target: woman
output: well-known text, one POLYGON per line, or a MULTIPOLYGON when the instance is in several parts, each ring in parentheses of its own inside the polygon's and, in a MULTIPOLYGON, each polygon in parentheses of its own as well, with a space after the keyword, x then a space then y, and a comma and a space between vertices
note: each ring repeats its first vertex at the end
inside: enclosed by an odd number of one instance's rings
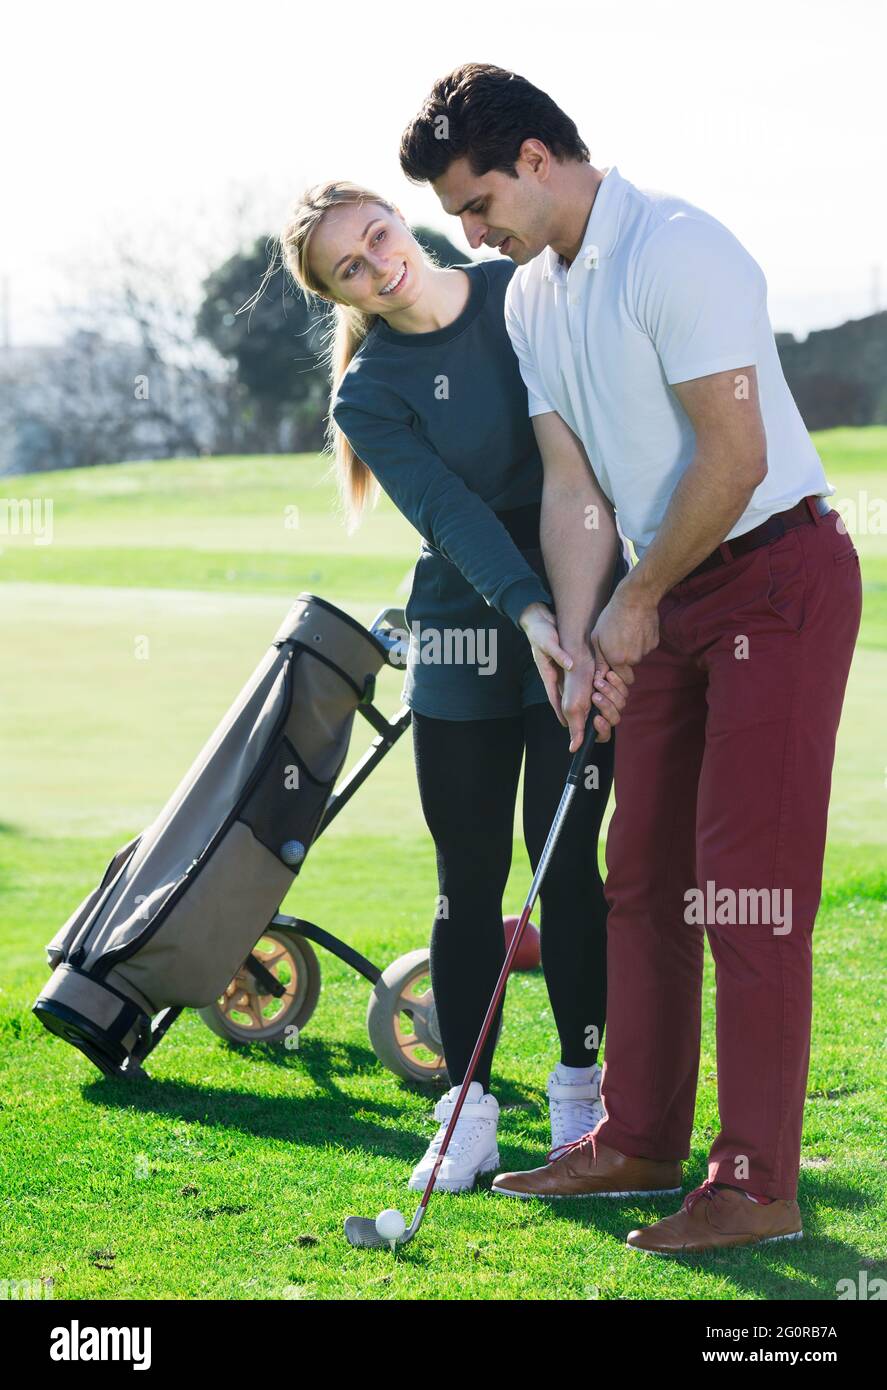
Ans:
MULTIPOLYGON (((416 768, 423 812, 436 847, 442 909, 433 924, 430 953, 431 980, 452 1089, 433 1109, 440 1128, 410 1180, 421 1191, 435 1161, 504 957, 502 898, 511 862, 515 801, 522 758, 526 760, 522 828, 534 871, 561 794, 570 760, 567 737, 547 697, 526 636, 533 631, 549 653, 559 652, 538 537, 543 470, 528 414, 526 393, 504 324, 503 298, 513 267, 507 261, 444 269, 427 260, 397 209, 389 201, 353 184, 336 183, 308 190, 281 237, 284 261, 301 289, 335 304, 330 431, 350 530, 379 484, 423 537, 406 614, 413 634, 402 699, 411 706, 416 768), (425 658, 424 633, 439 636, 439 660, 425 658), (461 635, 458 655, 447 661, 446 633, 461 635)), ((612 778, 612 741, 596 746, 597 786, 580 797, 565 826, 540 893, 542 960, 562 1053, 548 1081, 553 1150, 575 1141, 601 1119, 597 1051, 605 1016, 605 904, 595 848, 612 778)), ((472 1188, 478 1174, 497 1168, 497 1102, 488 1089, 497 1028, 493 1028, 435 1185, 450 1192, 472 1188)), ((596 728, 606 741, 626 695, 616 674, 598 680, 596 728)), ((612 549, 600 606, 622 572, 616 531, 607 518, 595 541, 612 549)))

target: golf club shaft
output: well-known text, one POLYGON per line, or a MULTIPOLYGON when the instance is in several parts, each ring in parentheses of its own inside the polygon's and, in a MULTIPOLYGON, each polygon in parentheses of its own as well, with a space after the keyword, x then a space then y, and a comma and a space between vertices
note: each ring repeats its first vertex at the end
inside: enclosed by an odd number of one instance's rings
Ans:
POLYGON ((491 1028, 498 1007, 501 1001, 522 936, 539 892, 542 881, 581 776, 587 758, 596 738, 593 720, 595 711, 589 713, 582 744, 573 756, 564 790, 547 838, 525 903, 507 951, 504 962, 463 1080, 440 1150, 424 1191, 416 1214, 420 1221, 428 1204, 441 1165, 445 1157, 478 1062, 491 1028))

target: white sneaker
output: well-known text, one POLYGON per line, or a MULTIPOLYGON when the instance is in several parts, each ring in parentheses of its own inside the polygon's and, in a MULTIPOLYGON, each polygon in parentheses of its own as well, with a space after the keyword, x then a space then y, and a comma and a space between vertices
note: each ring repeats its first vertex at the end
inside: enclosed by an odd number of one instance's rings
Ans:
MULTIPOLYGON (((478 1175, 497 1169, 500 1165, 497 1143, 498 1101, 490 1094, 484 1094, 480 1082, 471 1082, 452 1138, 435 1182, 434 1191, 458 1192, 473 1189, 478 1175)), ((413 1171, 409 1184, 411 1191, 424 1191, 437 1158, 461 1087, 452 1087, 434 1106, 433 1116, 441 1123, 423 1158, 413 1171)))
POLYGON ((601 1066, 595 1065, 590 1070, 589 1080, 579 1082, 566 1082, 560 1079, 560 1074, 557 1069, 550 1074, 547 1085, 549 1099, 552 1143, 550 1158, 554 1160, 563 1149, 594 1129, 604 1116, 604 1109, 600 1098, 601 1066))

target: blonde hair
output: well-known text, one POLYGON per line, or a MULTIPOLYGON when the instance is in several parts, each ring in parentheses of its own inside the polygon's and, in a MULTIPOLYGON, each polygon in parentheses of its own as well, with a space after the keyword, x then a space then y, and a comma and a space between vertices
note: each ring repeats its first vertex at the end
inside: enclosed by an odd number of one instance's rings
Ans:
MULTIPOLYGON (((279 239, 280 258, 295 282, 307 297, 322 298, 333 303, 334 322, 326 344, 326 356, 331 386, 326 425, 326 442, 334 458, 332 466, 349 534, 355 530, 368 503, 375 505, 380 491, 379 484, 333 419, 332 404, 336 389, 355 354, 378 318, 335 300, 310 265, 310 249, 313 234, 329 210, 337 206, 374 203, 393 213, 398 211, 391 202, 369 189, 347 181, 336 181, 316 185, 306 190, 294 206, 279 239)), ((259 295, 275 268, 272 262, 259 289, 259 295)))

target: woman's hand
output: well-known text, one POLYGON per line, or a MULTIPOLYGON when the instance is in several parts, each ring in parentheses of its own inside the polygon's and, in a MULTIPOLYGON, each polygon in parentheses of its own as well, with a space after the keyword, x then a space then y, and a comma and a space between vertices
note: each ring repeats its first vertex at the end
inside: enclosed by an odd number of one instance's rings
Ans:
POLYGON ((594 725, 598 741, 603 743, 610 740, 612 731, 619 722, 628 698, 628 686, 620 675, 596 662, 593 653, 587 652, 564 674, 561 701, 563 715, 570 732, 569 752, 574 753, 582 744, 590 711, 594 706, 594 725))
POLYGON ((574 659, 560 644, 554 613, 548 606, 540 602, 533 602, 524 609, 520 616, 519 623, 530 642, 533 658, 546 690, 550 702, 562 724, 566 723, 562 713, 560 688, 564 672, 570 670, 574 659))
POLYGON ((579 659, 575 659, 560 643, 554 614, 547 605, 538 602, 528 605, 521 615, 520 624, 530 642, 534 661, 542 679, 550 702, 560 722, 570 729, 570 752, 581 746, 589 711, 593 702, 597 711, 593 722, 600 742, 608 742, 613 728, 618 723, 628 695, 627 684, 616 672, 611 671, 586 648, 579 659))

